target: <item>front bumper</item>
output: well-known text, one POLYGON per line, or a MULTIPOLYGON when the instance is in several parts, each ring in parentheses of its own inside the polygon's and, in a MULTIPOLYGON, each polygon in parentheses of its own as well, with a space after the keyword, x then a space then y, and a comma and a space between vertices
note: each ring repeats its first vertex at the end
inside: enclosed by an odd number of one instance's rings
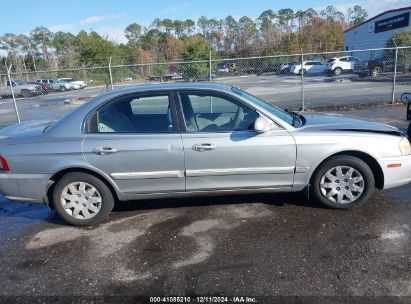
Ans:
POLYGON ((377 159, 383 171, 384 175, 384 189, 388 189, 405 185, 411 182, 411 155, 406 156, 386 158, 377 159), (395 167, 390 168, 387 166, 391 164, 400 164, 400 167, 395 167))
POLYGON ((0 193, 3 193, 6 198, 10 200, 22 202, 39 203, 43 203, 45 194, 50 176, 46 174, 22 174, 4 173, 0 173, 0 193))

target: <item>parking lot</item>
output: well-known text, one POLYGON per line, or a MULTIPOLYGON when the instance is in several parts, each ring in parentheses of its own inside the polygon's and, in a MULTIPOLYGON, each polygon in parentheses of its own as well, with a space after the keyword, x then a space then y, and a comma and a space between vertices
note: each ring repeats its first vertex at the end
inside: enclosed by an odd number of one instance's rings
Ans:
MULTIPOLYGON (((322 75, 304 76, 304 93, 305 107, 311 109, 321 109, 339 106, 387 103, 392 100, 392 79, 388 77, 383 77, 376 79, 367 78, 363 79, 352 75, 344 75, 337 77, 329 77, 322 75)), ((301 77, 289 75, 283 76, 271 74, 264 74, 259 76, 252 75, 227 76, 214 79, 214 81, 242 88, 268 102, 283 108, 298 109, 302 107, 302 96, 301 77)), ((64 92, 55 92, 44 95, 17 99, 17 105, 22 120, 41 119, 56 119, 76 107, 83 101, 107 91, 107 87, 101 86, 99 87, 90 87, 80 90, 64 92), (71 103, 72 100, 81 102, 71 103)), ((14 106, 11 99, 0 99, 0 114, 1 118, 0 127, 7 125, 16 121, 14 106)), ((396 99, 399 100, 401 94, 409 90, 411 83, 411 77, 397 77, 396 90, 396 99)), ((134 80, 116 84, 114 89, 130 86, 156 82, 138 81, 134 80)))
MULTIPOLYGON (((155 295, 288 296, 314 296, 313 300, 318 301, 323 296, 398 296, 395 303, 408 303, 411 295, 410 223, 411 207, 409 203, 411 187, 404 187, 396 190, 380 192, 363 208, 352 211, 339 211, 323 209, 297 195, 264 195, 146 201, 121 203, 104 223, 96 227, 80 228, 66 226, 46 206, 0 202, 0 234, 2 262, 0 266, 0 289, 3 295, 17 296, 98 295, 126 296, 131 295, 155 295)), ((382 298, 375 298, 373 303, 388 303, 382 298)))

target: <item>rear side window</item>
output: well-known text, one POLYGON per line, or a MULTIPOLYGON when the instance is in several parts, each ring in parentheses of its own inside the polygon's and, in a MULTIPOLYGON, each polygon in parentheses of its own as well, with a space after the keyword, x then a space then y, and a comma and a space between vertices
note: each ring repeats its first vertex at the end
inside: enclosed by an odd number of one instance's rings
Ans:
POLYGON ((109 103, 98 110, 95 116, 95 121, 96 127, 91 129, 98 133, 164 133, 173 132, 173 125, 168 94, 158 94, 146 96, 130 95, 118 98, 109 103))

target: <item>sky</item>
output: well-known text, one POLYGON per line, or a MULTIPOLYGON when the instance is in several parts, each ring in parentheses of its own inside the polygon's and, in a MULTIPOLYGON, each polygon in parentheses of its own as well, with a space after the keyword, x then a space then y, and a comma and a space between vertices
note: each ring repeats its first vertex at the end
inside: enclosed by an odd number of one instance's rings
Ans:
POLYGON ((190 18, 195 20, 202 16, 221 18, 231 15, 237 18, 244 16, 249 16, 256 19, 264 10, 271 9, 275 11, 284 8, 290 8, 294 10, 305 9, 311 7, 319 11, 329 5, 333 5, 340 10, 345 12, 348 7, 358 4, 367 9, 370 17, 387 10, 411 5, 411 0, 355 0, 351 1, 301 0, 287 1, 261 0, 244 1, 240 0, 127 0, 71 0, 67 1, 45 0, 40 1, 25 0, 13 1, 0 0, 1 8, 8 7, 9 14, 4 11, 0 19, 0 36, 9 32, 17 34, 27 34, 37 26, 45 26, 54 32, 59 30, 76 34, 81 30, 93 30, 117 42, 126 42, 124 35, 124 28, 131 23, 135 22, 148 27, 155 18, 186 19, 190 18))

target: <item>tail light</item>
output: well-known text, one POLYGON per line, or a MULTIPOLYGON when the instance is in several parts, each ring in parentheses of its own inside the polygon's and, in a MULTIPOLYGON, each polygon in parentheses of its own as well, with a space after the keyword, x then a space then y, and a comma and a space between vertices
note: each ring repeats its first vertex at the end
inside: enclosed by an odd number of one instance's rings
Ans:
POLYGON ((0 157, 0 171, 10 171, 7 161, 1 156, 0 157))

